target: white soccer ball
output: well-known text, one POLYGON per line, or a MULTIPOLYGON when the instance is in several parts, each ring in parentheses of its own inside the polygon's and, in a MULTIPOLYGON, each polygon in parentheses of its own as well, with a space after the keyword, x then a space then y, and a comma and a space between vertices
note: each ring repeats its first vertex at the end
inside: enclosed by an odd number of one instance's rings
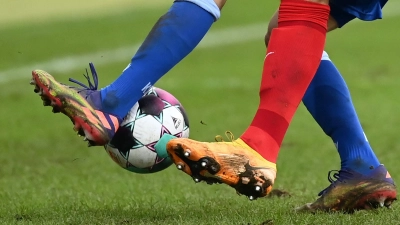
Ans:
POLYGON ((165 154, 156 153, 155 145, 165 133, 177 137, 181 137, 185 138, 189 137, 189 123, 187 115, 184 109, 178 100, 171 94, 166 91, 156 87, 152 87, 132 108, 121 124, 113 139, 105 146, 105 150, 114 161, 123 168, 132 172, 139 173, 152 173, 160 171, 168 167, 172 164, 172 160, 165 154))

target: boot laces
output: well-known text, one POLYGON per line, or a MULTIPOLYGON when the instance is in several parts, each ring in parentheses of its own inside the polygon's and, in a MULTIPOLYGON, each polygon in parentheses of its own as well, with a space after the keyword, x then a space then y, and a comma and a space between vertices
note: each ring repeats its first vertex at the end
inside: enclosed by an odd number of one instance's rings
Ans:
MULTIPOLYGON (((232 132, 231 131, 227 131, 226 130, 225 135, 229 142, 233 142, 234 140, 234 136, 232 132)), ((218 142, 225 142, 224 138, 220 135, 216 135, 218 136, 215 136, 215 141, 218 142)))
POLYGON ((319 193, 318 195, 320 196, 322 195, 331 188, 335 187, 338 182, 342 183, 346 183, 346 180, 351 179, 353 176, 353 174, 348 171, 344 170, 332 170, 328 172, 328 181, 332 184, 326 188, 319 193))
POLYGON ((340 182, 344 183, 353 176, 352 173, 349 172, 345 170, 330 170, 328 174, 328 181, 331 183, 340 182))
POLYGON ((76 84, 80 86, 81 87, 70 87, 72 88, 76 88, 78 93, 85 91, 86 92, 90 93, 97 90, 98 88, 98 76, 94 66, 93 63, 89 63, 92 79, 90 77, 87 68, 86 70, 86 74, 83 74, 83 75, 86 79, 88 83, 88 85, 86 85, 83 83, 79 81, 72 78, 69 78, 69 81, 76 84), (93 78, 93 82, 92 84, 92 80, 93 78))

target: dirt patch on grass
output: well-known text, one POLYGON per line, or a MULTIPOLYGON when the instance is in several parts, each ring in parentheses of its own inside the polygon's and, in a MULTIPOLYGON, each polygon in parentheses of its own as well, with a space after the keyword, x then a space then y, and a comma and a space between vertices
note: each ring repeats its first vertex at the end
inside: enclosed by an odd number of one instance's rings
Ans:
POLYGON ((271 191, 267 196, 268 197, 291 197, 291 194, 288 192, 283 190, 277 189, 275 189, 271 191))

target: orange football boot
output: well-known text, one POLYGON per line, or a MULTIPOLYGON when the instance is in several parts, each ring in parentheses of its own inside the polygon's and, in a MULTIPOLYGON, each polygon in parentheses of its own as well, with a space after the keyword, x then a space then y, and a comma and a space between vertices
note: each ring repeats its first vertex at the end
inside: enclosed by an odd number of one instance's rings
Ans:
MULTIPOLYGON (((233 135, 229 132, 226 134, 231 136, 232 142, 199 142, 194 140, 183 138, 178 138, 170 140, 167 144, 167 149, 168 153, 178 169, 181 170, 191 176, 195 182, 205 181, 209 184, 220 183, 224 183, 236 189, 237 193, 245 195, 251 200, 265 196, 271 191, 276 177, 276 164, 268 161, 253 149, 246 144, 243 140, 239 139, 233 140, 233 135)), ((216 140, 221 137, 216 136, 216 140)))

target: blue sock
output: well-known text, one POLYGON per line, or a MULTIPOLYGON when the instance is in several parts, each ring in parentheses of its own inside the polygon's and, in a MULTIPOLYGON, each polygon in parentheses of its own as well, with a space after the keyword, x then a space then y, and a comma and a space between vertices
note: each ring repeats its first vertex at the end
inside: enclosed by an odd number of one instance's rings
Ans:
POLYGON ((305 94, 303 102, 316 121, 327 135, 330 136, 335 144, 341 159, 341 169, 351 169, 363 174, 367 174, 370 169, 381 165, 366 138, 351 100, 350 94, 347 86, 340 73, 335 66, 330 60, 322 60, 317 72, 305 94))
POLYGON ((100 91, 102 102, 102 110, 122 118, 126 115, 133 106, 151 86, 185 57, 194 49, 208 31, 215 20, 214 16, 194 3, 177 1, 173 4, 168 12, 158 20, 137 52, 132 59, 130 64, 123 72, 118 79, 111 84, 100 91))

